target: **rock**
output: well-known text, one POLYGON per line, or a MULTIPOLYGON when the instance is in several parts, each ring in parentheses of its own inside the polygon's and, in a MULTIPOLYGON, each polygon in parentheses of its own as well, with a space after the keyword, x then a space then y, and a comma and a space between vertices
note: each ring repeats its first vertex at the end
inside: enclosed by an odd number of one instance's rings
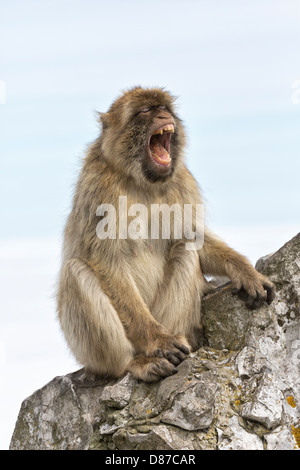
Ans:
POLYGON ((263 450, 263 443, 261 438, 257 434, 247 432, 240 424, 237 416, 232 416, 229 420, 228 426, 231 431, 224 432, 218 429, 218 450, 263 450))
POLYGON ((207 429, 211 424, 213 420, 214 400, 217 388, 217 381, 215 376, 210 372, 204 372, 198 380, 191 381, 190 386, 185 388, 185 390, 176 394, 173 402, 172 407, 162 413, 161 418, 162 422, 171 424, 180 428, 192 431, 202 429, 207 429))
POLYGON ((109 407, 117 408, 121 409, 125 407, 129 403, 131 395, 132 389, 132 382, 131 377, 128 373, 127 375, 115 384, 113 385, 107 385, 103 391, 100 399, 101 403, 105 404, 109 407))
POLYGON ((281 422, 283 409, 282 400, 282 394, 280 388, 274 375, 268 372, 260 377, 258 382, 255 376, 255 387, 250 400, 246 402, 242 409, 241 415, 244 419, 255 421, 262 424, 268 429, 276 428, 281 422))
POLYGON ((259 260, 255 267, 273 280, 277 288, 276 298, 270 306, 265 305, 256 311, 249 311, 237 297, 231 295, 230 283, 216 289, 203 298, 203 316, 206 335, 209 345, 195 352, 178 367, 178 373, 155 384, 147 384, 134 380, 130 374, 118 380, 104 379, 89 374, 83 369, 62 377, 57 377, 23 401, 11 442, 10 449, 44 449, 195 450, 217 449, 224 450, 290 450, 300 448, 300 233, 278 251, 259 260))
POLYGON ((295 441, 291 438, 291 434, 289 430, 285 428, 281 429, 280 427, 276 432, 268 433, 270 434, 265 434, 264 438, 266 442, 268 450, 294 450, 295 446, 295 441))

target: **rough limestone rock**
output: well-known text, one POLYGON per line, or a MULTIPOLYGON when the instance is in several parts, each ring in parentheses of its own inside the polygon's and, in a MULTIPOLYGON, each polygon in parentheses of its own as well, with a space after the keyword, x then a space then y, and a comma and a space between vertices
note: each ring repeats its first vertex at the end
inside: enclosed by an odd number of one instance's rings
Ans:
POLYGON ((231 294, 230 284, 207 295, 203 302, 204 325, 209 346, 202 348, 193 354, 178 367, 178 373, 155 384, 144 384, 132 379, 130 373, 118 380, 103 379, 89 375, 82 369, 62 377, 57 377, 23 401, 11 443, 11 449, 125 449, 168 450, 223 449, 244 450, 283 449, 290 450, 300 448, 300 233, 277 252, 258 261, 257 268, 272 279, 277 289, 276 298, 270 307, 266 305, 255 311, 247 310, 241 300, 231 294))

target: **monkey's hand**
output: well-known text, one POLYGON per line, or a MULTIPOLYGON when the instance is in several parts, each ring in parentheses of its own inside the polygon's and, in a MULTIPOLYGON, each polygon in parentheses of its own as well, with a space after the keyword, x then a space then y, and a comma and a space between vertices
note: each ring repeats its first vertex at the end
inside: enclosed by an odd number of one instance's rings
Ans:
POLYGON ((182 362, 190 353, 191 349, 189 344, 185 337, 181 335, 171 335, 166 332, 159 332, 154 340, 151 341, 145 351, 147 356, 154 356, 160 358, 165 358, 172 364, 176 366, 182 362))
POLYGON ((153 330, 151 335, 148 335, 148 339, 145 339, 143 347, 140 347, 140 353, 136 355, 128 365, 127 369, 135 378, 140 379, 146 382, 155 382, 163 378, 171 375, 177 372, 176 366, 182 362, 188 355, 191 349, 185 337, 180 335, 170 335, 159 323, 153 330))
POLYGON ((265 300, 270 305, 275 296, 275 287, 273 283, 266 277, 260 273, 250 266, 242 273, 233 273, 230 275, 234 287, 232 293, 240 298, 245 301, 246 307, 252 310, 261 307, 265 300))

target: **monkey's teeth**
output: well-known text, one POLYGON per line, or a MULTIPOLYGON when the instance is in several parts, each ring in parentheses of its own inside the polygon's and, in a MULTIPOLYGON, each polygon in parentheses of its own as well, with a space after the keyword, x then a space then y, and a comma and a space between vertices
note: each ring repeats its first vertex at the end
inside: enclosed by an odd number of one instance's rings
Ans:
POLYGON ((154 159, 155 160, 162 165, 167 166, 169 165, 172 159, 168 153, 169 152, 165 151, 165 158, 161 158, 158 154, 152 151, 151 152, 154 159))
POLYGON ((163 135, 164 132, 169 132, 174 133, 174 127, 171 123, 171 125, 167 125, 162 128, 159 129, 154 132, 153 135, 159 135, 157 134, 163 135))

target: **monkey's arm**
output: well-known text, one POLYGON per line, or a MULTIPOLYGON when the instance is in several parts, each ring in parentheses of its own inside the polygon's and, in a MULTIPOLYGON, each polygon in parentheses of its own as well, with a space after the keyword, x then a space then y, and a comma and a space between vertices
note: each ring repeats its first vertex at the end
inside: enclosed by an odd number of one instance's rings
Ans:
POLYGON ((125 271, 121 273, 117 270, 115 272, 107 266, 98 264, 92 267, 100 283, 101 288, 109 298, 111 303, 115 309, 122 323, 128 338, 134 346, 136 353, 142 353, 151 356, 165 357, 172 363, 178 365, 178 359, 182 360, 189 354, 189 345, 184 336, 178 335, 172 335, 159 323, 154 319, 142 298, 131 275, 125 271), (174 358, 174 354, 177 358, 179 359, 174 358))
POLYGON ((266 300, 269 305, 275 297, 275 289, 273 284, 267 277, 256 271, 245 257, 238 253, 216 237, 209 231, 205 232, 203 248, 199 252, 200 262, 202 270, 204 274, 215 274, 228 276, 234 285, 233 294, 241 294, 241 298, 244 298, 243 293, 247 293, 246 302, 247 307, 251 309, 257 308, 261 304, 262 300, 266 300))

